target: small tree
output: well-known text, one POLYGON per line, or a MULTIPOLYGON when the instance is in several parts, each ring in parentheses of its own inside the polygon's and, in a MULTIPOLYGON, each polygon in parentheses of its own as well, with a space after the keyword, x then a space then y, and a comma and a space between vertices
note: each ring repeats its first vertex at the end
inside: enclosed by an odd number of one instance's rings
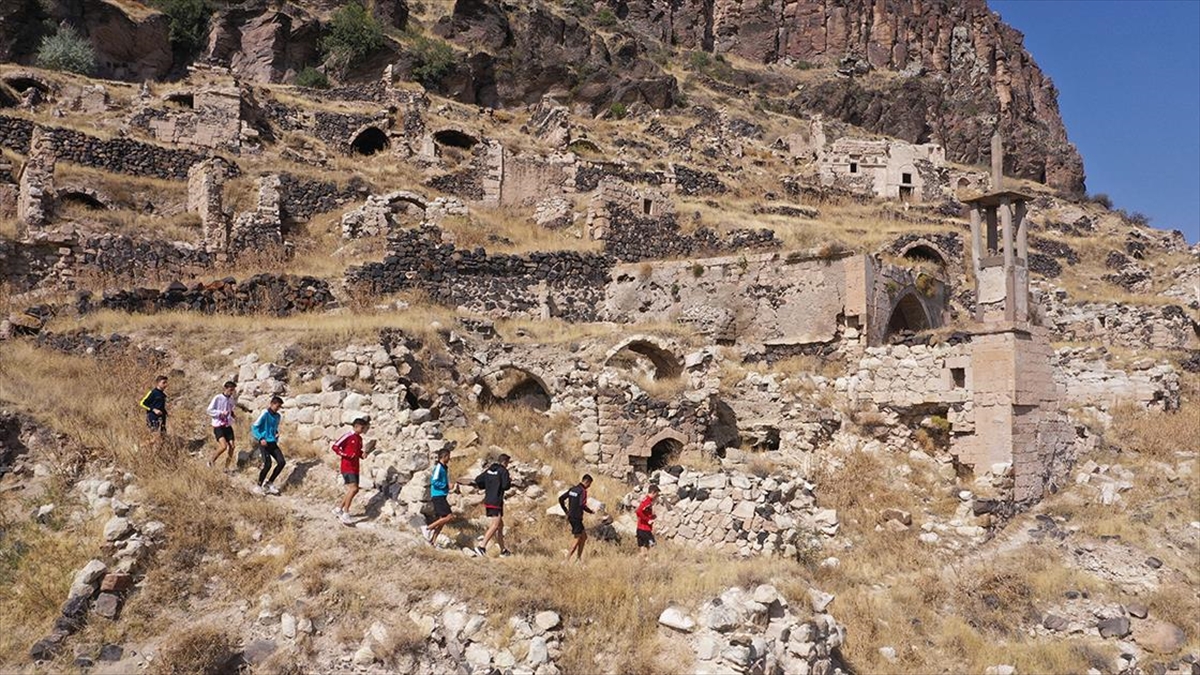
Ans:
POLYGON ((160 0, 156 3, 169 20, 169 40, 177 54, 190 55, 198 51, 206 42, 208 34, 208 24, 212 9, 207 0, 160 0))
POLYGON ((415 60, 415 64, 412 69, 412 76, 424 86, 432 88, 452 69, 456 56, 455 50, 443 41, 422 36, 416 36, 413 41, 412 54, 415 60))
POLYGON ((309 66, 300 71, 294 78, 294 84, 297 86, 318 89, 327 89, 330 85, 328 78, 324 73, 311 66, 309 66))
POLYGON ((620 102, 615 102, 610 105, 609 112, 612 117, 619 120, 624 118, 627 114, 628 111, 626 106, 620 102))
POLYGON ((330 64, 340 70, 353 66, 383 46, 385 42, 383 31, 377 20, 359 2, 352 2, 345 5, 334 14, 329 25, 329 32, 322 41, 321 46, 325 51, 330 64))
POLYGON ((96 66, 95 53, 89 41, 81 36, 71 27, 63 26, 53 35, 43 38, 37 53, 37 66, 47 69, 72 72, 85 75, 89 75, 95 71, 96 66))

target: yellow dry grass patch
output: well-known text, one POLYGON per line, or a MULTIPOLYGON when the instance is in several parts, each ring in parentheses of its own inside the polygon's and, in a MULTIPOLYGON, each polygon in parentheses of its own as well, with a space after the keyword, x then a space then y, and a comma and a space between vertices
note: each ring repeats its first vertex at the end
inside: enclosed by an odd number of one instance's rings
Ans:
POLYGON ((4 608, 0 613, 0 663, 12 666, 26 661, 30 646, 48 633, 68 594, 74 572, 98 554, 99 528, 94 524, 57 530, 42 528, 28 521, 11 521, 0 523, 4 536, 0 540, 0 607, 4 608))

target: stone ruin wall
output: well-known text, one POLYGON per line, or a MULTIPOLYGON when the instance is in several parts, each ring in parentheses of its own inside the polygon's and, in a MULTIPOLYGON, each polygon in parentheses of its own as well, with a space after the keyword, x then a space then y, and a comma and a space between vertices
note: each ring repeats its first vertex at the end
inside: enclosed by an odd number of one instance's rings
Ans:
POLYGON ((467 251, 442 242, 442 233, 437 227, 427 226, 400 232, 389 241, 389 251, 383 262, 366 264, 348 269, 346 277, 348 285, 376 294, 392 293, 409 288, 422 288, 437 302, 454 306, 464 306, 488 315, 554 316, 573 321, 594 321, 611 262, 604 256, 566 251, 520 255, 489 254, 481 250, 467 251))
MULTIPOLYGON (((204 160, 203 156, 193 151, 167 148, 127 138, 103 139, 70 129, 51 127, 40 127, 57 159, 108 172, 167 180, 186 180, 191 165, 204 160)), ((35 126, 40 126, 26 119, 0 115, 0 146, 22 155, 28 154, 35 126)))
MULTIPOLYGON (((914 286, 910 271, 879 265, 867 256, 840 254, 822 256, 794 253, 741 255, 688 261, 617 265, 612 271, 613 281, 606 290, 602 314, 605 319, 622 323, 679 322, 690 324, 719 342, 757 343, 777 348, 792 346, 835 343, 841 340, 880 342, 896 302, 914 286)), ((933 297, 919 296, 934 324, 940 323, 942 305, 936 292, 933 297)))

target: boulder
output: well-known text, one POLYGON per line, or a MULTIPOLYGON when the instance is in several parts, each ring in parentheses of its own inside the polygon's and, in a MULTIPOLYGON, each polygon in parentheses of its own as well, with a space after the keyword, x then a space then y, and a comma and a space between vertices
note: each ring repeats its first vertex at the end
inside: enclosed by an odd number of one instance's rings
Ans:
POLYGON ((696 625, 696 621, 682 608, 678 606, 672 605, 666 608, 660 615, 658 620, 660 624, 679 631, 689 633, 695 629, 696 625))
POLYGON ((1156 620, 1137 622, 1132 631, 1132 638, 1134 642, 1151 652, 1162 654, 1172 654, 1179 651, 1187 642, 1186 634, 1178 627, 1168 622, 1156 620))
POLYGON ((125 518, 114 515, 106 524, 103 531, 105 541, 110 542, 114 542, 129 536, 133 531, 133 525, 125 518))
POLYGON ((1097 624, 1097 628, 1101 636, 1105 638, 1123 638, 1130 634, 1131 628, 1130 620, 1126 617, 1114 617, 1102 620, 1097 624))
POLYGON ((108 569, 107 565, 102 561, 93 559, 86 564, 82 569, 77 572, 73 580, 73 586, 79 586, 94 585, 96 581, 103 577, 108 569))

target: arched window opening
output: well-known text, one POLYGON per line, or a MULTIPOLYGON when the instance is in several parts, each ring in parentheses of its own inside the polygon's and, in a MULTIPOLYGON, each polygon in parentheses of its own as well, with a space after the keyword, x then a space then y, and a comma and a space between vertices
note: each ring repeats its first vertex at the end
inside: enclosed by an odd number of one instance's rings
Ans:
POLYGON ((365 156, 373 155, 388 148, 389 146, 389 141, 385 133, 381 130, 375 127, 368 127, 360 132, 351 143, 351 148, 354 153, 365 156))

